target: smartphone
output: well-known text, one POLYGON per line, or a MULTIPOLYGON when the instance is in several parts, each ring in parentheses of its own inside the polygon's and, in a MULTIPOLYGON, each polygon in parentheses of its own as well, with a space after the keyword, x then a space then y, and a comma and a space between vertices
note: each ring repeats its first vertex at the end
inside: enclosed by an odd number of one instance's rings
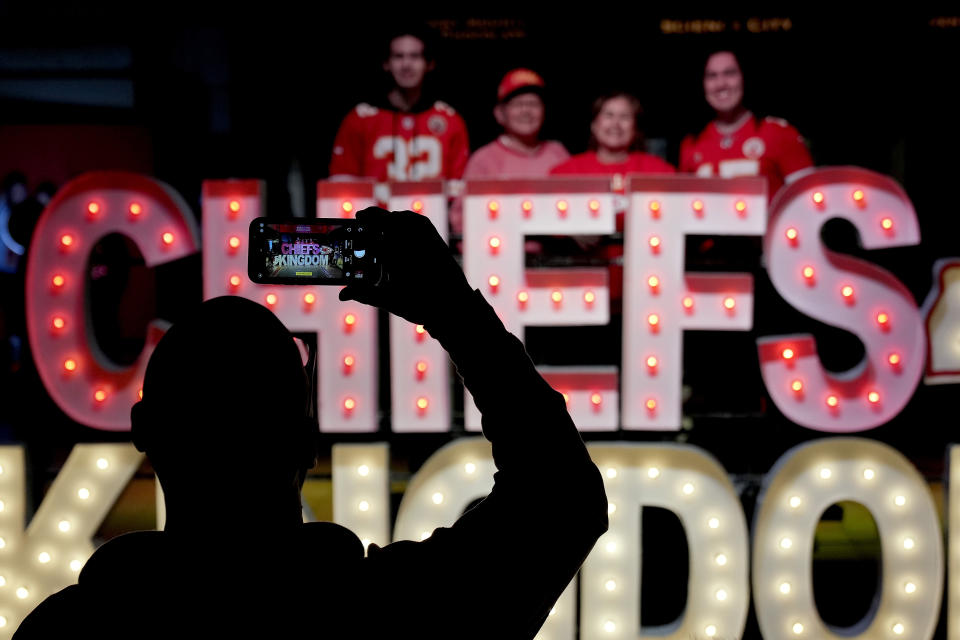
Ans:
POLYGON ((323 284, 333 285, 364 284, 374 286, 380 283, 382 276, 382 266, 378 256, 380 244, 378 234, 354 219, 321 218, 313 219, 296 218, 283 220, 263 218, 255 218, 250 225, 248 264, 248 276, 254 283, 290 285, 323 284))

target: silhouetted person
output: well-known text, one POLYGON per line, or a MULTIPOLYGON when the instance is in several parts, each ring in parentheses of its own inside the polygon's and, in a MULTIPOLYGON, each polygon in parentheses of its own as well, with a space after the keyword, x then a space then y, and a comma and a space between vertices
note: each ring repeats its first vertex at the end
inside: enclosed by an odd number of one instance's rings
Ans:
POLYGON ((358 219, 385 230, 382 256, 391 279, 379 289, 346 287, 339 296, 374 304, 423 326, 446 348, 483 415, 484 434, 491 441, 498 471, 492 493, 450 527, 437 529, 427 540, 370 547, 366 559, 361 542, 351 531, 332 523, 301 524, 300 488, 314 458, 315 429, 306 409, 310 390, 297 348, 284 326, 265 308, 243 299, 226 297, 205 302, 194 317, 174 325, 159 343, 146 370, 143 401, 132 409, 134 443, 148 455, 164 488, 168 513, 165 531, 125 534, 101 546, 82 570, 78 582, 45 600, 22 625, 16 637, 62 637, 66 632, 103 637, 239 636, 345 638, 532 638, 606 526, 607 503, 601 480, 565 407, 564 399, 538 375, 520 342, 508 332, 478 291, 471 290, 440 236, 425 217, 409 212, 391 213, 370 209, 359 212, 358 219))

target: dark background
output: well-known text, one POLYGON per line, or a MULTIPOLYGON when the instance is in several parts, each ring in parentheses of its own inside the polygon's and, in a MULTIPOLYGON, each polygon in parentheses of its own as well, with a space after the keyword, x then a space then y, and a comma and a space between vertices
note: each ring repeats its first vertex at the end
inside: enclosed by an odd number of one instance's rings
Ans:
MULTIPOLYGON (((377 99, 388 86, 381 68, 384 29, 400 21, 426 22, 435 27, 438 63, 427 88, 463 114, 475 149, 498 134, 491 112, 497 84, 505 72, 520 65, 536 69, 548 82, 546 136, 560 140, 574 153, 586 150, 591 101, 602 92, 618 87, 638 94, 645 107, 644 127, 652 149, 676 164, 680 140, 709 120, 700 80, 705 53, 718 46, 735 48, 744 66, 747 103, 757 112, 786 118, 804 134, 817 165, 856 165, 894 176, 906 189, 920 217, 923 246, 870 252, 869 259, 897 275, 921 303, 929 290, 934 259, 959 254, 956 181, 960 172, 957 79, 960 75, 960 17, 933 12, 818 13, 787 6, 763 12, 650 10, 641 16, 613 7, 551 14, 441 8, 385 13, 371 6, 363 15, 279 5, 217 11, 166 5, 133 14, 126 7, 3 3, 0 14, 0 178, 17 169, 26 173, 31 190, 47 179, 59 185, 84 170, 130 169, 152 175, 178 189, 199 217, 202 180, 229 177, 267 180, 269 215, 314 214, 315 182, 325 177, 333 139, 341 118, 359 101, 377 99)), ((756 243, 730 241, 707 253, 697 252, 704 238, 688 243, 688 269, 750 270, 756 277, 755 331, 742 333, 688 333, 685 339, 686 422, 681 432, 590 434, 590 439, 684 441, 707 449, 731 472, 750 520, 760 477, 791 446, 824 435, 791 425, 768 400, 760 379, 754 340, 761 335, 813 331, 826 366, 838 372, 854 366, 864 354, 858 339, 796 314, 777 296, 761 268, 756 243)), ((121 363, 139 354, 145 323, 154 316, 173 321, 202 297, 199 255, 149 272, 137 265, 137 251, 119 237, 103 241, 90 262, 102 276, 91 282, 95 330, 109 356, 121 363)), ((48 400, 24 352, 4 373, 3 438, 27 446, 34 508, 74 442, 124 438, 71 424, 48 400)), ((889 424, 862 435, 891 444, 911 459, 941 498, 945 453, 956 423, 952 387, 920 386, 906 410, 889 424)), ((668 577, 657 590, 643 589, 644 624, 666 623, 682 612, 686 546, 667 514, 645 513, 644 548, 657 551, 644 566, 645 584, 668 577)), ((850 625, 866 613, 876 585, 877 547, 867 545, 840 563, 821 558, 815 565, 821 614, 836 625, 850 625)), ((527 344, 537 363, 619 363, 619 335, 609 329, 528 329, 527 344), (555 349, 561 342, 590 345, 583 351, 555 349)), ((407 478, 443 442, 458 435, 463 416, 455 415, 452 435, 390 435, 387 414, 378 439, 390 439, 397 479, 407 478)), ((832 248, 865 257, 850 224, 830 223, 823 237, 832 248)), ((22 302, 8 281, 4 295, 5 332, 15 335, 22 302)), ((752 613, 746 637, 758 635, 752 613)), ((827 512, 824 521, 841 521, 842 514, 827 512)))

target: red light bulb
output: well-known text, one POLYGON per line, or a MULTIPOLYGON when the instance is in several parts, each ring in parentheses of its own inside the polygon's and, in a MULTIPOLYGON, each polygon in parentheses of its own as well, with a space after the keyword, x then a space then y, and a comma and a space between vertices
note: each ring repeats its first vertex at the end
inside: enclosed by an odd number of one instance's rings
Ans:
POLYGON ((173 233, 169 232, 164 232, 162 235, 162 242, 166 245, 171 245, 174 241, 174 237, 173 233))

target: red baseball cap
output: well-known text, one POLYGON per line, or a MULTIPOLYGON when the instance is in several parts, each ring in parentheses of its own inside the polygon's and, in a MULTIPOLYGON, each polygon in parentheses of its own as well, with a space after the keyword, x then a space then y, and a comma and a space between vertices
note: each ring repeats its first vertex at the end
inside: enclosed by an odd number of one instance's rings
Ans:
POLYGON ((525 91, 530 91, 538 93, 544 88, 545 84, 541 76, 532 70, 524 68, 519 68, 511 71, 506 74, 499 85, 497 93, 498 102, 503 102, 512 97, 516 94, 525 91))

